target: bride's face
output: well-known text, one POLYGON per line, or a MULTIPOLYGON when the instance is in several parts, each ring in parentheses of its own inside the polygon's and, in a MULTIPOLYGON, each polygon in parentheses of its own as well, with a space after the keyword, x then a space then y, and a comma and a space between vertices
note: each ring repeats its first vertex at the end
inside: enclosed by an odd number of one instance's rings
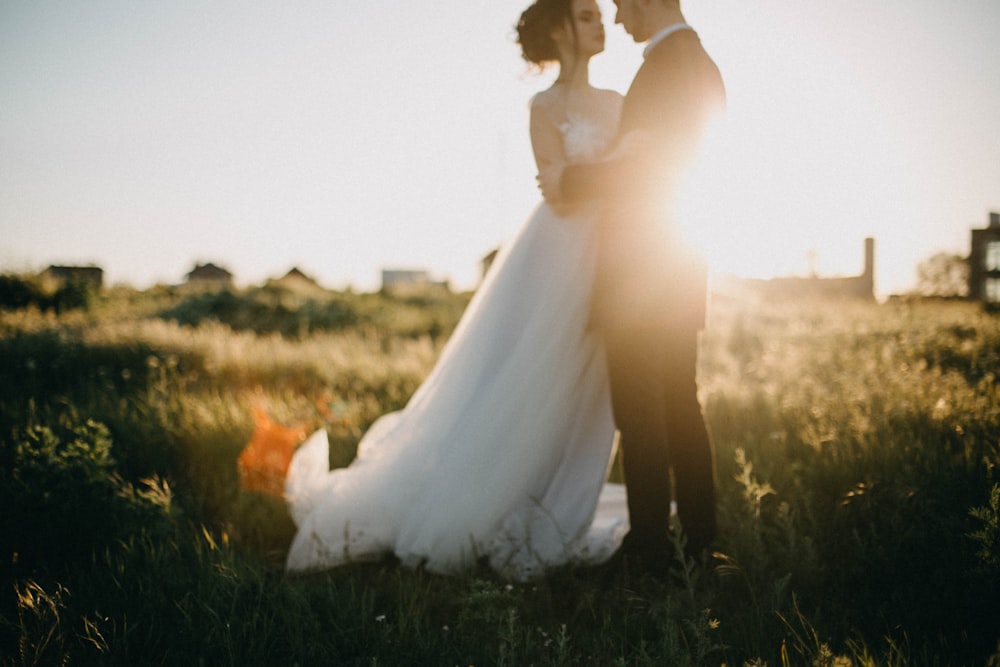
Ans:
POLYGON ((605 33, 601 12, 595 0, 572 0, 572 26, 567 22, 564 28, 560 29, 555 36, 557 43, 561 42, 569 46, 575 41, 575 51, 577 55, 588 57, 595 55, 603 51, 605 46, 605 33))

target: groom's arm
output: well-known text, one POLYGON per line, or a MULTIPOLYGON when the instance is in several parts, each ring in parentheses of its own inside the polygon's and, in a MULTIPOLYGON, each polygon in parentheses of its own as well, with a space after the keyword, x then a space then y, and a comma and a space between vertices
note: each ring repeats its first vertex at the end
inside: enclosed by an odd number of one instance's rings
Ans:
POLYGON ((626 200, 644 197, 656 192, 671 192, 694 156, 709 119, 725 108, 725 90, 717 68, 701 47, 700 42, 694 34, 679 33, 653 51, 638 74, 629 92, 631 103, 629 128, 608 158, 601 162, 568 166, 563 170, 558 186, 559 194, 566 202, 577 202, 601 198, 626 200))
POLYGON ((564 201, 573 203, 599 199, 612 199, 618 197, 627 197, 634 188, 638 176, 649 172, 651 166, 650 162, 647 136, 636 133, 634 137, 626 135, 624 140, 608 159, 599 162, 568 165, 563 169, 559 183, 560 196, 564 201))
POLYGON ((571 207, 582 202, 618 196, 625 192, 628 184, 626 174, 633 173, 638 166, 636 157, 617 152, 611 158, 595 163, 561 164, 541 166, 536 178, 542 194, 549 203, 561 207, 571 207))
POLYGON ((559 195, 561 199, 571 202, 579 202, 606 197, 610 188, 609 175, 614 172, 613 163, 605 162, 569 165, 563 169, 559 183, 559 195))

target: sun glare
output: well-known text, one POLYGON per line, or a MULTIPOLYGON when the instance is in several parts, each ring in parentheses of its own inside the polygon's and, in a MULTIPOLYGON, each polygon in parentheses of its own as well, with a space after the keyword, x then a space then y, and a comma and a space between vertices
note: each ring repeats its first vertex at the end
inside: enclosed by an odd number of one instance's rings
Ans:
POLYGON ((730 93, 729 109, 709 130, 699 160, 690 176, 677 212, 689 238, 704 250, 714 271, 761 278, 788 275, 851 275, 862 270, 864 238, 899 233, 900 208, 907 197, 909 173, 891 129, 865 91, 839 65, 813 57, 808 71, 786 63, 782 72, 772 68, 734 68, 726 82, 730 93))

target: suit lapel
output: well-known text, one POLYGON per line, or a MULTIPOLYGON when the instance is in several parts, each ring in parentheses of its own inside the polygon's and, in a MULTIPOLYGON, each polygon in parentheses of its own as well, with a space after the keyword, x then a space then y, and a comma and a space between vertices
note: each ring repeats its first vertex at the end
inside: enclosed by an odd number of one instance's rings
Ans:
POLYGON ((648 53, 637 71, 624 100, 620 124, 620 134, 643 127, 642 118, 647 116, 657 104, 656 99, 661 96, 662 79, 668 76, 673 63, 672 59, 666 56, 666 52, 670 50, 681 35, 675 33, 657 44, 648 53))

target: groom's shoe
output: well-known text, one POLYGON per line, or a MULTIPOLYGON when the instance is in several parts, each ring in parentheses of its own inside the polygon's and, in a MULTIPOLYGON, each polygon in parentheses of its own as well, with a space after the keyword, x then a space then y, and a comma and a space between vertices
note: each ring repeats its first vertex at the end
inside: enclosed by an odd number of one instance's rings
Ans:
POLYGON ((666 576, 676 564, 674 547, 669 535, 665 530, 662 535, 658 533, 652 534, 630 531, 625 537, 621 547, 615 555, 619 560, 622 567, 632 574, 647 574, 657 576, 666 576))
POLYGON ((673 545, 668 530, 654 533, 631 531, 627 533, 622 543, 622 549, 625 553, 638 556, 662 556, 669 559, 673 551, 673 545))
POLYGON ((702 530, 690 534, 682 531, 679 524, 674 524, 669 530, 653 532, 629 532, 625 537, 621 547, 612 560, 616 559, 632 573, 642 572, 655 575, 665 575, 682 572, 692 560, 695 565, 703 565, 711 560, 713 551, 714 531, 702 530))

